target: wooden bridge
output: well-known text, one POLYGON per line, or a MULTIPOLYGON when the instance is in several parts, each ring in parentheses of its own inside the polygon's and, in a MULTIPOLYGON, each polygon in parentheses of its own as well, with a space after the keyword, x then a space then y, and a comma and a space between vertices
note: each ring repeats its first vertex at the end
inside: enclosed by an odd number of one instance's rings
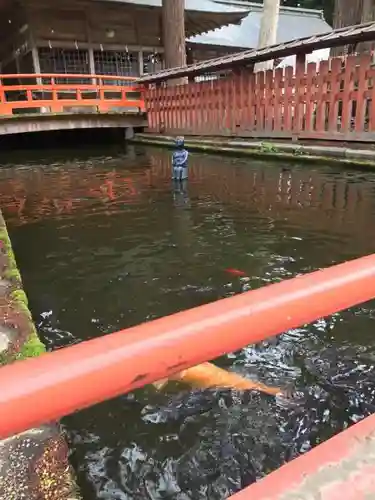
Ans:
POLYGON ((0 76, 0 135, 70 129, 111 128, 121 128, 128 129, 141 128, 147 125, 144 102, 140 85, 135 83, 134 78, 111 76, 68 74, 9 74, 0 76))

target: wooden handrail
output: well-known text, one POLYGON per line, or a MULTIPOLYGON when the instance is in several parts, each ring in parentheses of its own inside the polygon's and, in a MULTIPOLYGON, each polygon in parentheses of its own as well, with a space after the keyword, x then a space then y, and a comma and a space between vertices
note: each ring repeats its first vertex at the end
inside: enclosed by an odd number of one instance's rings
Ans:
POLYGON ((187 369, 283 332, 369 300, 375 297, 375 254, 274 284, 146 323, 118 332, 57 350, 39 357, 13 363, 0 368, 0 439, 5 438, 23 431, 60 418, 71 413, 168 377, 187 369))
POLYGON ((34 73, 30 74, 0 74, 0 79, 9 79, 44 78, 60 78, 95 79, 104 79, 108 80, 131 81, 135 81, 138 79, 136 77, 120 76, 111 75, 93 74, 76 74, 54 73, 34 73))
POLYGON ((135 91, 140 91, 140 87, 136 85, 129 85, 125 86, 119 85, 86 84, 68 84, 45 84, 41 84, 15 85, 0 85, 1 89, 5 91, 9 91, 46 90, 58 90, 65 91, 71 88, 82 90, 96 90, 99 88, 105 91, 111 91, 113 92, 123 90, 123 89, 127 92, 135 91))
POLYGON ((67 74, 18 74, 0 75, 0 116, 11 116, 17 110, 24 113, 31 109, 35 112, 35 108, 44 114, 49 113, 60 113, 66 111, 66 108, 79 107, 93 108, 93 112, 105 113, 118 109, 125 110, 131 108, 141 113, 145 113, 145 106, 142 87, 135 83, 135 78, 109 75, 67 74), (21 79, 29 79, 36 80, 36 83, 20 84, 21 79), (17 85, 11 85, 5 81, 10 79, 18 79, 17 85), (68 79, 69 83, 55 82, 59 79, 68 79), (92 83, 81 83, 82 79, 92 80, 92 83), (51 80, 44 84, 41 80, 51 80), (115 82, 110 85, 107 80, 115 82))

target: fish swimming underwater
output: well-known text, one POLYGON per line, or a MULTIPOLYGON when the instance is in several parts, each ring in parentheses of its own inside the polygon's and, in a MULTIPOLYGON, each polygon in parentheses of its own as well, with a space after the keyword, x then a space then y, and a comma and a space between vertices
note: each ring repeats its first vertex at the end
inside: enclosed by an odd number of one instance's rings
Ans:
POLYGON ((239 277, 244 277, 248 275, 243 271, 238 269, 232 268, 227 268, 229 269, 225 269, 225 272, 234 276, 239 277))

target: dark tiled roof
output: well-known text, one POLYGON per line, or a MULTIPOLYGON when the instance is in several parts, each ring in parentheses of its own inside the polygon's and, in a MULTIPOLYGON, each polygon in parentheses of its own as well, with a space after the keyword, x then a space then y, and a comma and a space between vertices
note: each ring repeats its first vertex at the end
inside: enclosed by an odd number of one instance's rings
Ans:
MULTIPOLYGON (((219 3, 214 0, 185 0, 186 4, 185 8, 189 13, 189 11, 213 13, 223 14, 228 13, 237 13, 242 17, 248 10, 244 4, 244 6, 238 5, 223 4, 219 3)), ((162 3, 162 0, 97 0, 100 1, 115 2, 119 3, 128 4, 132 4, 137 6, 152 7, 161 7, 162 3)))
MULTIPOLYGON (((212 0, 185 0, 186 4, 186 32, 189 37, 228 25, 239 22, 246 16, 249 11, 245 6, 220 4, 212 0)), ((160 24, 159 20, 161 12, 162 0, 91 0, 98 2, 105 2, 120 5, 124 8, 136 7, 146 9, 154 8, 156 12, 155 22, 160 24)))

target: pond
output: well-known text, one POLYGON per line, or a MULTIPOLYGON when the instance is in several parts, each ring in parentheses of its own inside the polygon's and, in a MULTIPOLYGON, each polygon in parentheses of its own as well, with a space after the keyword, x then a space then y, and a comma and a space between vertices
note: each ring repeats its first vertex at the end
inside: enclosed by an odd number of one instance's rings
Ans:
MULTIPOLYGON (((375 251, 375 174, 321 165, 276 163, 197 154, 191 156, 189 179, 185 185, 173 185, 170 176, 170 154, 167 150, 130 146, 125 150, 62 151, 2 154, 0 176, 1 202, 38 331, 50 351, 272 283, 375 251), (240 269, 240 277, 229 269, 240 269)), ((223 499, 374 411, 374 377, 375 339, 373 333, 374 303, 370 302, 302 327, 215 360, 216 364, 272 386, 295 391, 292 400, 286 403, 264 394, 226 390, 198 390, 175 384, 162 391, 147 387, 67 417, 63 420, 72 449, 72 458, 85 499, 141 500, 145 499, 200 500, 223 499)))

